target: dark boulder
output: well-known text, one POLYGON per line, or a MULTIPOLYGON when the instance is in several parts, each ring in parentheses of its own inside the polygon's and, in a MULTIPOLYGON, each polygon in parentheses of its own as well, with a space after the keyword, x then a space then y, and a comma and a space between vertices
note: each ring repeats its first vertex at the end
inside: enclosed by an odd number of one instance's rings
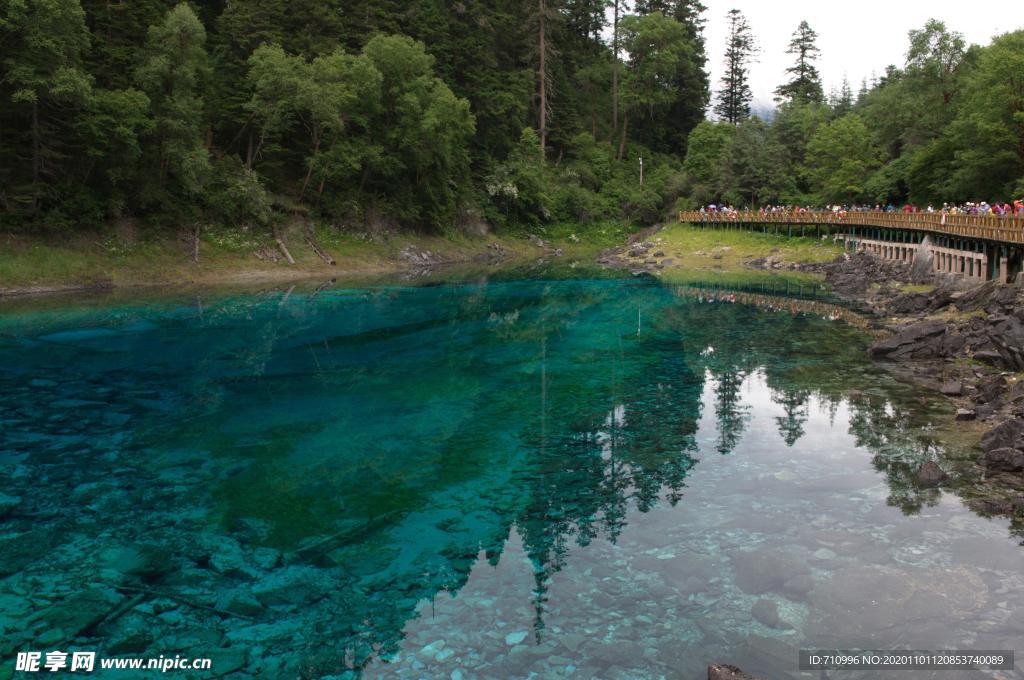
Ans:
POLYGON ((999 401, 1003 395, 1007 384, 1006 379, 999 375, 995 375, 983 379, 978 385, 978 394, 975 400, 979 403, 986 404, 999 401))
POLYGON ((958 380, 953 380, 945 382, 940 388, 940 392, 944 395, 951 396, 958 396, 962 394, 963 388, 962 382, 958 380))
POLYGON ((751 552, 738 552, 732 556, 732 563, 736 573, 736 583, 746 593, 758 595, 773 591, 780 591, 789 580, 796 576, 809 574, 810 570, 805 561, 793 553, 771 548, 764 547, 751 552))
POLYGON ((767 599, 760 599, 752 606, 751 613, 754 619, 763 624, 774 629, 785 630, 791 629, 793 627, 782 619, 779 613, 777 604, 773 600, 767 599))
POLYGON ((759 677, 752 675, 743 671, 739 668, 735 666, 727 664, 713 664, 708 666, 708 680, 764 680, 759 677))
POLYGON ((951 292, 947 287, 927 293, 906 293, 895 297, 888 305, 889 314, 900 315, 907 315, 928 313, 936 311, 948 305, 952 300, 951 292))
POLYGON ((942 321, 925 321, 912 324, 896 334, 873 344, 868 351, 870 356, 877 358, 900 359, 916 359, 935 358, 941 356, 942 337, 946 331, 946 324, 942 321))
POLYGON ((985 309, 989 304, 998 286, 996 282, 991 281, 966 292, 957 299, 954 304, 957 309, 962 312, 970 312, 985 309))
POLYGON ((1014 448, 1000 448, 987 451, 984 456, 985 467, 990 471, 1001 472, 1024 472, 1024 451, 1014 448))
POLYGON ((1014 419, 1002 423, 984 434, 981 441, 981 448, 987 452, 997 449, 1010 448, 1024 448, 1024 419, 1014 419))
POLYGON ((920 485, 926 487, 933 487, 938 486, 949 478, 946 474, 935 461, 928 460, 923 464, 916 474, 917 479, 920 485))

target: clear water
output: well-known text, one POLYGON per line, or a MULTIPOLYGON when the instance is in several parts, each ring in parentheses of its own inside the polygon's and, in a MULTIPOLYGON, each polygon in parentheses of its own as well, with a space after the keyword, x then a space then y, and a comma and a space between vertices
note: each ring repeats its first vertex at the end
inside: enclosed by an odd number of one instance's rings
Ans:
POLYGON ((16 650, 66 649, 135 656, 211 656, 216 670, 242 677, 701 677, 709 662, 731 662, 773 678, 798 677, 795 650, 804 647, 1012 649, 1024 635, 1024 560, 1008 520, 971 513, 956 480, 944 491, 919 488, 912 473, 925 459, 936 459, 958 480, 970 477, 966 454, 943 444, 932 423, 948 420, 948 410, 874 369, 863 357, 869 336, 814 306, 745 296, 738 301, 642 279, 485 281, 428 286, 380 285, 152 301, 0 310, 0 514, 0 628, 5 675, 16 650))

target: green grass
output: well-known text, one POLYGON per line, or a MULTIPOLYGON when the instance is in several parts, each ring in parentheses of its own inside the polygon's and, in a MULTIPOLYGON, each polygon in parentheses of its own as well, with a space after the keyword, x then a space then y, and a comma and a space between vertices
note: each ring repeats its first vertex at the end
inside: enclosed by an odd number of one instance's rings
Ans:
POLYGON ((631 230, 623 223, 593 225, 551 225, 546 228, 499 235, 475 236, 459 233, 440 235, 404 231, 374 235, 355 233, 320 225, 313 227, 318 244, 337 260, 337 267, 328 265, 307 245, 301 228, 293 225, 282 234, 297 264, 257 259, 253 252, 261 249, 276 256, 278 248, 267 230, 252 231, 240 228, 208 227, 202 231, 199 263, 191 260, 190 237, 186 232, 140 228, 127 235, 112 227, 92 233, 58 234, 0 234, 0 291, 87 286, 123 287, 144 285, 236 283, 385 272, 409 266, 401 258, 402 251, 410 246, 420 251, 431 251, 441 262, 468 262, 487 252, 490 245, 499 242, 510 265, 552 256, 551 249, 561 249, 560 262, 591 261, 601 249, 623 243, 631 230), (551 250, 540 249, 525 237, 530 232, 546 240, 551 250))
POLYGON ((673 259, 672 267, 696 270, 743 270, 747 261, 771 255, 786 263, 814 263, 831 261, 842 252, 842 247, 813 237, 792 237, 741 230, 707 229, 679 224, 674 224, 666 227, 652 238, 657 250, 664 251, 665 257, 673 259))

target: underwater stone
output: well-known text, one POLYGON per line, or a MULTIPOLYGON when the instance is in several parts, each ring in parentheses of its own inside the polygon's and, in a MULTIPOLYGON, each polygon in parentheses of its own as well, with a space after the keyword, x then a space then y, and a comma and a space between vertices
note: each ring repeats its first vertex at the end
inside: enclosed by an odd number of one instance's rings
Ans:
POLYGON ((123 597, 114 591, 102 588, 92 588, 72 595, 40 612, 34 617, 32 621, 44 621, 50 629, 62 629, 72 639, 98 623, 122 601, 123 597))
POLYGON ((232 613, 248 617, 255 617, 262 613, 263 608, 259 601, 250 592, 243 590, 240 590, 222 595, 217 602, 217 608, 232 613))
POLYGON ((796 601, 802 601, 806 600, 807 596, 814 588, 815 583, 813 577, 809 574, 802 574, 789 579, 782 585, 782 594, 788 599, 796 601))
POLYGON ((282 563, 282 554, 276 549, 264 547, 253 549, 253 562, 260 568, 268 571, 277 568, 282 563))
POLYGON ((751 613, 754 619, 767 626, 777 629, 788 629, 793 628, 789 624, 782 620, 779 614, 777 605, 773 600, 765 599, 760 599, 755 603, 751 609, 751 613))
POLYGON ((122 575, 140 577, 146 580, 153 580, 160 575, 166 573, 172 569, 167 557, 167 552, 155 546, 137 544, 113 548, 103 551, 100 556, 100 561, 104 569, 111 570, 122 575))
POLYGON ((274 572, 255 584, 252 592, 264 606, 285 605, 301 605, 310 603, 321 598, 335 586, 323 571, 312 567, 298 566, 290 566, 274 572))
POLYGON ((246 650, 232 647, 229 648, 217 649, 204 652, 205 656, 211 659, 211 669, 213 673, 213 677, 221 677, 242 669, 248 664, 248 655, 246 650))
POLYGON ((757 676, 752 675, 743 671, 739 668, 735 666, 727 664, 713 664, 708 666, 708 680, 762 680, 757 676))
POLYGON ((142 652, 155 640, 152 624, 139 615, 128 615, 119 619, 113 627, 103 626, 104 637, 107 641, 106 650, 108 654, 113 655, 142 652))
POLYGON ((510 646, 518 645, 527 637, 528 633, 525 631, 516 631, 505 636, 505 643, 510 646))
POLYGON ((927 487, 938 486, 944 482, 949 478, 946 474, 935 461, 930 460, 925 462, 917 472, 916 475, 918 482, 923 486, 927 487))
POLYGON ((0 518, 4 518, 22 503, 22 497, 13 496, 0 492, 0 518))
POLYGON ((736 575, 736 582, 743 591, 756 595, 779 589, 789 580, 795 576, 809 573, 809 568, 802 559, 783 551, 770 548, 760 548, 754 551, 734 554, 732 560, 736 575))

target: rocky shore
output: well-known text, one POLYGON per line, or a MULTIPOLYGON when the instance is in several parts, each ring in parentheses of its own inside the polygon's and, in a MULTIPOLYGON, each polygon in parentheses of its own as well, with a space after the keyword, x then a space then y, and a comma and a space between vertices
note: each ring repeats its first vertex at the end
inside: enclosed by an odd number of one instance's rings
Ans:
MULTIPOLYGON (((871 357, 908 380, 947 396, 957 407, 955 418, 982 433, 978 466, 988 486, 1002 490, 998 495, 977 497, 968 502, 979 510, 1024 519, 1024 288, 992 282, 977 284, 931 273, 909 265, 884 261, 866 254, 844 255, 832 263, 788 266, 801 271, 820 273, 838 295, 864 312, 878 338, 868 350, 871 357)), ((938 486, 946 482, 946 473, 937 468, 920 470, 917 477, 923 485, 938 486)), ((775 268, 770 259, 750 262, 755 268, 775 268)))

